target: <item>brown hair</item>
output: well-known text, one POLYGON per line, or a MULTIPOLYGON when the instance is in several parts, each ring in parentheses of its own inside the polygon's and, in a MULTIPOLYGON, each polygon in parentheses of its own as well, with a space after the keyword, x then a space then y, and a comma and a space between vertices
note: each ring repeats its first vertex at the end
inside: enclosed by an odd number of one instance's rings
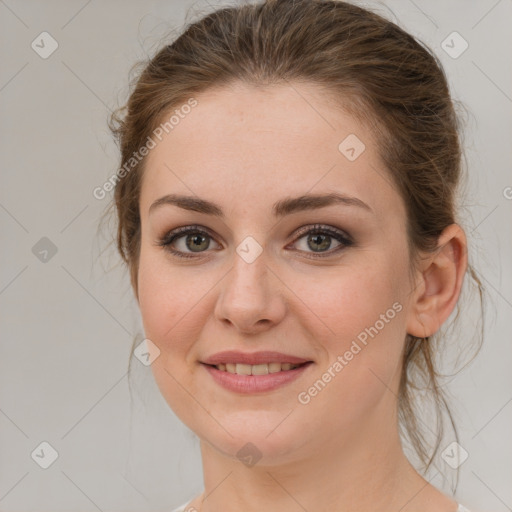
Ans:
MULTIPOLYGON (((110 127, 120 144, 122 166, 127 163, 172 109, 205 90, 232 82, 241 81, 259 86, 301 81, 318 85, 348 111, 368 124, 375 133, 381 158, 406 205, 411 262, 415 262, 420 251, 436 251, 439 234, 455 220, 456 191, 462 168, 458 121, 443 68, 433 53, 394 23, 372 12, 345 2, 332 0, 269 0, 265 3, 222 8, 189 25, 178 38, 158 51, 142 70, 126 105, 111 116, 110 127)), ((426 469, 430 466, 443 438, 443 417, 446 412, 457 437, 457 432, 440 383, 436 358, 441 337, 419 338, 408 335, 404 349, 402 373, 398 399, 401 433, 406 435, 426 469), (414 394, 421 388, 427 389, 435 409, 437 420, 433 442, 428 444, 414 394)), ((118 219, 117 249, 130 271, 133 288, 136 294, 140 235, 139 196, 145 158, 117 181, 114 196, 118 219)), ((470 265, 469 272, 477 286, 481 300, 483 287, 470 265)))

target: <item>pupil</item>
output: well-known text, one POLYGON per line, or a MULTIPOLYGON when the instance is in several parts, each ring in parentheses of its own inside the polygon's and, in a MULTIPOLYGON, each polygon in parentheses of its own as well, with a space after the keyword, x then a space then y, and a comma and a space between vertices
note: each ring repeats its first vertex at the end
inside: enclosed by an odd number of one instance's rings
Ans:
POLYGON ((313 235, 311 236, 311 240, 313 240, 313 244, 314 243, 321 246, 320 248, 322 249, 326 249, 328 248, 330 244, 327 240, 331 237, 325 235, 317 234, 318 235, 313 235))
POLYGON ((204 249, 208 248, 209 243, 206 243, 204 247, 201 247, 201 243, 205 241, 206 237, 202 235, 189 235, 187 238, 187 242, 191 240, 192 240, 192 247, 188 247, 192 250, 198 252, 197 249, 204 249))

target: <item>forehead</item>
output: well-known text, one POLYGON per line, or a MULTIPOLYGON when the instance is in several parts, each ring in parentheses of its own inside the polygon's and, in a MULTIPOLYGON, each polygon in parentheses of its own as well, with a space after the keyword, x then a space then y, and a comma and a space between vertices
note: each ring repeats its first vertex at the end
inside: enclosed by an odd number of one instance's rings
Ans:
POLYGON ((310 192, 340 192, 358 197, 369 204, 376 210, 395 210, 395 214, 403 213, 401 202, 381 161, 371 132, 359 121, 344 111, 320 88, 311 84, 289 84, 258 87, 238 83, 219 88, 211 89, 196 96, 197 105, 181 116, 178 123, 164 135, 147 157, 141 195, 141 209, 144 215, 152 202, 167 193, 194 194, 206 199, 225 204, 228 211, 238 212, 248 205, 269 207, 285 195, 294 196, 310 192))

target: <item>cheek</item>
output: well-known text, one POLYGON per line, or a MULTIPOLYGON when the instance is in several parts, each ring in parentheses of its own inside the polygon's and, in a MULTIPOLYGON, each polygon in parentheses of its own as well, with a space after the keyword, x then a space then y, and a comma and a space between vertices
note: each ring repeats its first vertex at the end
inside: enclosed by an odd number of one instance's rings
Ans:
MULTIPOLYGON (((205 269, 192 272, 174 267, 160 254, 142 248, 138 274, 139 290, 139 304, 146 337, 155 343, 164 355, 171 354, 178 356, 182 360, 200 334, 207 309, 212 307, 208 292, 214 290, 216 279, 212 272, 205 269)), ((174 363, 172 358, 169 363, 174 363)))
POLYGON ((367 413, 394 387, 393 380, 399 370, 405 330, 405 311, 400 281, 407 276, 398 275, 393 262, 400 268, 406 268, 402 261, 376 257, 368 258, 372 264, 339 268, 330 273, 318 273, 317 279, 306 279, 302 288, 297 280, 294 289, 321 321, 314 321, 319 327, 317 341, 324 355, 314 377, 310 383, 315 408, 321 409, 329 404, 336 404, 331 412, 338 423, 367 413))
POLYGON ((150 366, 156 383, 163 397, 174 412, 188 424, 186 420, 204 414, 194 401, 190 401, 190 395, 200 396, 194 385, 192 377, 195 363, 191 355, 191 350, 202 326, 199 317, 206 306, 205 283, 196 282, 196 278, 184 277, 160 256, 151 254, 142 250, 140 259, 138 275, 139 289, 139 306, 141 313, 145 337, 151 340, 160 350, 160 354, 150 366))
POLYGON ((175 314, 175 309, 171 307, 170 301, 177 290, 176 288, 170 288, 166 274, 161 273, 153 261, 149 257, 144 257, 144 253, 142 250, 140 261, 138 274, 139 292, 139 305, 145 330, 145 336, 158 345, 165 330, 169 330, 172 326, 175 314))
MULTIPOLYGON (((403 292, 400 283, 405 276, 399 275, 391 262, 391 258, 375 255, 375 257, 366 257, 367 264, 361 258, 357 265, 350 265, 328 268, 319 268, 314 275, 310 272, 299 280, 296 274, 281 274, 284 281, 293 283, 293 291, 300 300, 309 310, 308 316, 317 324, 317 332, 322 341, 322 345, 331 352, 335 350, 343 350, 351 341, 376 323, 380 335, 394 340, 396 334, 404 327, 403 315, 397 314, 397 309, 402 309, 403 292), (395 303, 401 304, 392 308, 395 303)), ((401 267, 401 262, 396 262, 396 266, 401 267)))
POLYGON ((177 272, 173 271, 170 265, 165 265, 162 258, 156 256, 143 248, 141 254, 138 274, 139 292, 139 304, 146 337, 150 339, 159 347, 161 351, 167 352, 178 347, 169 341, 179 338, 175 335, 180 326, 180 318, 186 318, 186 313, 194 299, 189 295, 194 287, 186 284, 177 272))

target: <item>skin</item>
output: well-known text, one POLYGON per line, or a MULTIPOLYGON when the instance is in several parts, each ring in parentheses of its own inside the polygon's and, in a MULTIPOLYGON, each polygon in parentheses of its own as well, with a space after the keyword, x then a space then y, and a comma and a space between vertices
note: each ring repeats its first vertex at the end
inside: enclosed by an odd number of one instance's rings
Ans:
POLYGON ((455 512, 457 504, 423 479, 404 457, 398 434, 396 397, 399 381, 402 351, 407 333, 419 336, 433 334, 447 318, 456 304, 467 263, 465 233, 454 223, 440 235, 440 251, 424 257, 411 278, 404 203, 383 166, 370 131, 345 112, 334 108, 315 84, 290 84, 261 88, 237 83, 197 94, 198 105, 153 148, 147 158, 140 199, 141 247, 138 275, 138 299, 146 335, 161 351, 151 368, 162 395, 179 418, 200 437, 205 491, 188 505, 202 511, 348 511, 455 512), (217 385, 199 361, 227 348, 244 351, 275 350, 315 361, 298 379, 274 391, 250 395, 236 394, 217 385), (371 326, 397 302, 403 307, 307 405, 298 402, 298 393, 307 391, 366 328, 371 326), (277 220, 272 214, 272 205, 281 198, 332 191, 359 198, 372 210, 341 204, 294 213, 277 220), (186 245, 186 234, 172 245, 197 259, 179 259, 157 243, 172 229, 197 223, 211 232, 210 247, 197 254, 186 245), (311 259, 320 252, 317 245, 308 245, 308 235, 293 236, 296 229, 320 223, 349 233, 355 244, 335 252, 340 243, 332 237, 328 256, 311 259), (225 213, 224 219, 165 204, 149 213, 151 203, 169 193, 194 195, 217 203, 225 213), (349 134, 356 134, 367 148, 353 163, 337 147, 349 134), (250 264, 240 257, 235 249, 248 235, 256 239, 264 251, 250 264), (235 454, 250 441, 262 456, 253 467, 244 465, 235 454))

